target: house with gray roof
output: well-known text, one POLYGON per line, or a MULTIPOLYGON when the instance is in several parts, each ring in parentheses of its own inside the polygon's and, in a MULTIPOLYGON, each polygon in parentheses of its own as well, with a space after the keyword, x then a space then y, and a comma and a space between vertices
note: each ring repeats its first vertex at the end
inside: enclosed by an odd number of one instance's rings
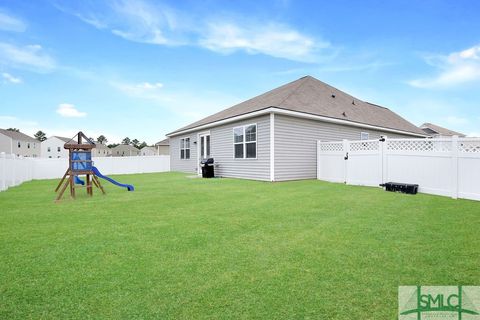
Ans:
POLYGON ((112 155, 112 152, 110 148, 106 145, 99 142, 95 142, 95 148, 92 149, 92 156, 95 157, 108 157, 112 155))
MULTIPOLYGON (((69 154, 68 150, 64 148, 64 144, 71 141, 71 138, 69 138, 58 136, 52 136, 41 142, 41 157, 46 158, 68 158, 69 154)), ((95 148, 92 149, 92 157, 104 157, 111 156, 111 150, 105 145, 95 141, 95 148)))
POLYGON ((460 137, 466 137, 466 135, 437 125, 430 123, 425 123, 420 126, 420 128, 429 136, 437 138, 457 136, 460 137))
POLYGON ((200 174, 201 170, 199 163, 201 159, 212 157, 215 161, 215 174, 219 176, 271 181, 280 181, 302 179, 312 179, 316 177, 317 154, 317 140, 325 141, 375 139, 385 136, 392 138, 405 138, 426 137, 425 132, 389 109, 384 107, 360 100, 310 76, 306 76, 236 105, 169 133, 170 147, 171 170, 200 174))
POLYGON ((70 141, 72 139, 68 138, 59 136, 52 136, 41 142, 41 158, 68 158, 69 155, 67 150, 63 147, 65 143, 70 141))
POLYGON ((40 147, 40 142, 34 138, 27 135, 21 132, 11 131, 3 129, 0 129, 0 152, 3 152, 7 154, 14 154, 18 156, 31 157, 39 157, 41 152, 40 147))
POLYGON ((138 156, 140 153, 139 149, 131 145, 120 144, 118 146, 111 148, 111 156, 115 157, 132 156, 138 156))
POLYGON ((167 138, 165 139, 160 141, 155 144, 155 146, 157 149, 157 154, 160 155, 169 155, 170 153, 170 145, 169 138, 167 138))
POLYGON ((152 156, 157 155, 157 149, 154 147, 148 146, 146 146, 140 149, 140 155, 143 156, 152 156))

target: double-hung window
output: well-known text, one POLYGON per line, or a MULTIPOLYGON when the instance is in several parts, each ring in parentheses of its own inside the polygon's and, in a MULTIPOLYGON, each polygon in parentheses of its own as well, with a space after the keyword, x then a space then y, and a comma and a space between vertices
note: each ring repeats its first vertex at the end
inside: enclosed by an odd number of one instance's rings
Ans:
POLYGON ((251 124, 249 125, 241 126, 233 128, 234 138, 234 158, 237 159, 256 158, 257 148, 257 124, 251 124))
POLYGON ((181 139, 180 140, 180 159, 190 159, 190 138, 183 138, 181 139))

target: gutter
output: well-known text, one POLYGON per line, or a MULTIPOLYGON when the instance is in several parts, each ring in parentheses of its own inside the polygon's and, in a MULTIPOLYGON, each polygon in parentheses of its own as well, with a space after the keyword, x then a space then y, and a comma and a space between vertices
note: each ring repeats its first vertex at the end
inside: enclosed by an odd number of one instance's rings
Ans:
POLYGON ((167 134, 166 137, 171 137, 209 128, 241 120, 273 113, 295 117, 315 120, 320 121, 345 125, 389 132, 423 138, 429 137, 428 135, 395 129, 372 125, 365 124, 357 122, 316 115, 308 113, 293 111, 271 106, 267 108, 229 118, 216 121, 191 128, 167 134))

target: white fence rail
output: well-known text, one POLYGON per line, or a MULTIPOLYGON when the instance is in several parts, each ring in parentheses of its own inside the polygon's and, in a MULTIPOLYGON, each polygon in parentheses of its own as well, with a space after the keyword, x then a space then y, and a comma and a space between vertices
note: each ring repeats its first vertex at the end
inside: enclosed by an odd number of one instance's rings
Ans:
MULTIPOLYGON (((8 154, 0 153, 0 191, 5 190, 12 186, 15 186, 27 181, 38 179, 48 179, 61 178, 65 172, 68 166, 68 159, 62 158, 50 159, 52 158, 26 158, 8 154)), ((116 174, 150 173, 157 172, 165 172, 170 171, 170 157, 167 155, 160 155, 156 156, 143 156, 121 157, 105 157, 93 158, 95 166, 105 175, 116 174)))
POLYGON ((480 200, 480 138, 462 138, 455 137, 443 139, 385 139, 385 141, 373 140, 322 142, 318 141, 317 179, 335 182, 343 182, 354 185, 377 186, 382 183, 391 182, 413 183, 419 185, 419 192, 476 200, 480 200))

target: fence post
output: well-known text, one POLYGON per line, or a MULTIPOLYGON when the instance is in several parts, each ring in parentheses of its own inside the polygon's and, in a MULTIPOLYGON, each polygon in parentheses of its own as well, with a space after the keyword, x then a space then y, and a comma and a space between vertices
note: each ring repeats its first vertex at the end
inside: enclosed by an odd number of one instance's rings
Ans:
POLYGON ((320 180, 321 172, 321 167, 320 163, 321 157, 321 141, 319 140, 317 140, 317 180, 320 180))
POLYGON ((0 191, 2 191, 6 190, 6 156, 5 152, 1 152, 0 154, 1 170, 0 168, 1 178, 0 191))
POLYGON ((456 135, 452 136, 452 151, 451 168, 452 176, 451 189, 452 193, 451 197, 454 199, 458 199, 458 137, 459 136, 456 135))
POLYGON ((350 143, 348 140, 344 139, 343 140, 343 149, 345 153, 344 170, 344 183, 347 183, 348 179, 348 160, 350 149, 350 143))
POLYGON ((383 143, 381 140, 380 144, 380 148, 381 154, 380 153, 381 168, 382 172, 381 173, 381 180, 383 185, 386 181, 388 174, 387 153, 386 155, 388 148, 388 137, 386 136, 382 136, 383 140, 383 143))

